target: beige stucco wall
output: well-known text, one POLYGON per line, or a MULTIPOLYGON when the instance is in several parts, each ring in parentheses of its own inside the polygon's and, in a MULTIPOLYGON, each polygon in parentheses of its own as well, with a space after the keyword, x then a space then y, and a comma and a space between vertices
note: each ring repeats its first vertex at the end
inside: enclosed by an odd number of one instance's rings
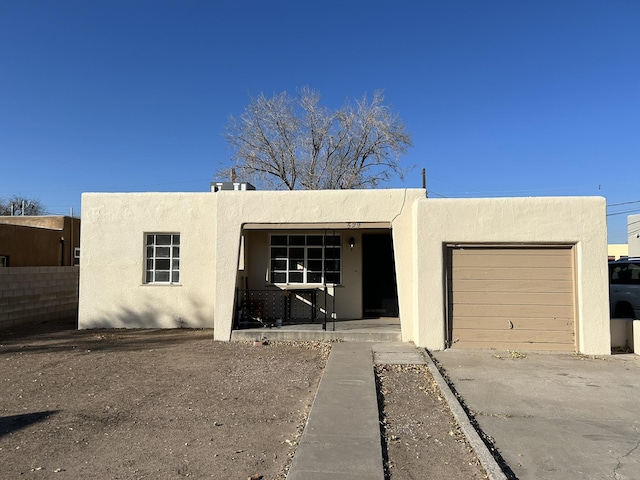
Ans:
POLYGON ((553 244, 574 246, 576 264, 576 307, 578 351, 588 354, 610 354, 607 270, 607 236, 605 199, 598 197, 572 197, 550 198, 449 199, 421 199, 414 204, 417 233, 415 237, 415 280, 412 286, 417 310, 420 314, 420 320, 414 323, 413 341, 418 345, 433 349, 443 349, 445 340, 445 315, 444 302, 446 285, 444 275, 444 247, 448 244, 553 244))
POLYGON ((98 328, 102 327, 123 328, 143 327, 147 328, 198 327, 213 327, 213 304, 215 260, 215 195, 210 193, 135 193, 117 194, 85 193, 82 197, 82 215, 79 320, 79 328, 98 328), (181 285, 143 285, 144 261, 144 233, 180 232, 181 236, 181 285))
POLYGON ((236 286, 240 283, 240 276, 256 270, 258 276, 249 282, 264 283, 268 259, 268 232, 275 230, 313 230, 330 226, 343 234, 343 282, 350 292, 338 293, 342 318, 359 317, 361 313, 361 233, 370 228, 392 228, 400 315, 403 339, 431 349, 442 349, 445 345, 445 291, 444 260, 446 244, 552 244, 573 246, 576 267, 576 307, 578 351, 590 354, 606 354, 610 351, 605 200, 599 197, 468 199, 426 199, 422 189, 391 190, 313 191, 278 192, 274 191, 175 193, 83 194, 80 285, 79 328, 114 327, 214 327, 214 339, 230 340, 236 286), (181 285, 143 285, 144 233, 180 232, 181 236, 181 285), (239 272, 242 233, 247 236, 246 257, 257 263, 239 272), (344 243, 352 234, 356 239, 356 248, 350 252, 344 243))

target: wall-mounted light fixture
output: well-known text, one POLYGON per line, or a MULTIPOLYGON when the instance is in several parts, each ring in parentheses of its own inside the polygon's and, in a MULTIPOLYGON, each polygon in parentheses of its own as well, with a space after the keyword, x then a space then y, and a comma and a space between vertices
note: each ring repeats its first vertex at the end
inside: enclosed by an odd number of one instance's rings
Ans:
POLYGON ((353 250, 354 247, 356 242, 354 237, 350 237, 349 242, 349 246, 350 250, 353 250))

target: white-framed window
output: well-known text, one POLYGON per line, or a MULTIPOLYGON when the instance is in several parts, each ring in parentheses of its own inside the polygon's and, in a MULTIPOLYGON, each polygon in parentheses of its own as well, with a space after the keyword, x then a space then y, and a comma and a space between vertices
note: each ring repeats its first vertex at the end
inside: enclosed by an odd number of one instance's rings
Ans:
POLYGON ((80 264, 80 249, 79 247, 75 247, 74 250, 74 265, 76 265, 76 266, 80 264))
POLYGON ((272 234, 270 238, 270 278, 272 283, 279 284, 341 284, 341 235, 305 234, 272 234))
POLYGON ((0 255, 0 267, 7 267, 8 265, 8 258, 9 257, 0 255))
POLYGON ((145 274, 145 283, 150 284, 160 283, 163 284, 172 284, 179 283, 180 259, 180 233, 147 233, 145 236, 145 249, 146 253, 145 274))

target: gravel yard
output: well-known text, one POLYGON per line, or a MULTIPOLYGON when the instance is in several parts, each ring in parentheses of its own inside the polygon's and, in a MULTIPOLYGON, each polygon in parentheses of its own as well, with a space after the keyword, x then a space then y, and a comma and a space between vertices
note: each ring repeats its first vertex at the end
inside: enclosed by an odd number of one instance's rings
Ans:
MULTIPOLYGON (((268 480, 285 478, 331 348, 329 343, 302 342, 262 344, 213 342, 211 330, 100 330, 78 331, 42 326, 37 334, 22 330, 0 332, 0 478, 122 479, 191 478, 246 479, 251 476, 268 480)), ((387 472, 393 480, 416 478, 483 478, 483 473, 455 427, 454 422, 424 367, 378 366, 377 371, 382 409, 383 438, 388 453, 387 472)))

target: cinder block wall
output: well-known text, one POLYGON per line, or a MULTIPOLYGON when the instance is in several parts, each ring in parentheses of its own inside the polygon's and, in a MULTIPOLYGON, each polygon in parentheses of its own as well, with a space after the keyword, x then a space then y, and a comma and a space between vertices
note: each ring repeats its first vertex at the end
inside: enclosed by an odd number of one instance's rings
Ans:
POLYGON ((79 268, 70 266, 68 267, 16 267, 0 268, 0 329, 35 322, 77 317, 79 268))

